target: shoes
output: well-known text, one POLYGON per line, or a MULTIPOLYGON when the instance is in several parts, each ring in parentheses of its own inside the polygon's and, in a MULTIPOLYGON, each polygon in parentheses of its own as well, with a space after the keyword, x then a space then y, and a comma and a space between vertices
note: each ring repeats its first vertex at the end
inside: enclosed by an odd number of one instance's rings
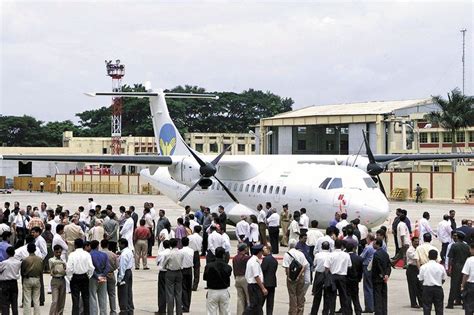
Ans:
POLYGON ((411 308, 419 309, 421 307, 418 305, 412 305, 411 308))
POLYGON ((362 313, 374 313, 374 311, 367 310, 363 310, 362 313))
POLYGON ((149 270, 150 268, 149 267, 145 267, 145 268, 142 269, 144 270, 149 270))
POLYGON ((444 308, 449 309, 454 309, 454 306, 452 305, 448 305, 444 308))
POLYGON ((139 267, 135 267, 135 270, 139 270, 139 267))

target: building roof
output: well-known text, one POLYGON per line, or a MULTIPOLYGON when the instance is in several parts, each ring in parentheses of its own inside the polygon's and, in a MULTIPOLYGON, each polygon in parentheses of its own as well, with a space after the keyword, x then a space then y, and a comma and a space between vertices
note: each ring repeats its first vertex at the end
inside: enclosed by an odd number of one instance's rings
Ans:
POLYGON ((275 116, 267 118, 264 118, 265 120, 302 117, 313 116, 337 116, 360 115, 389 114, 396 110, 406 108, 430 104, 432 103, 432 98, 421 99, 392 101, 373 101, 360 103, 356 103, 329 105, 311 106, 279 114, 275 116))

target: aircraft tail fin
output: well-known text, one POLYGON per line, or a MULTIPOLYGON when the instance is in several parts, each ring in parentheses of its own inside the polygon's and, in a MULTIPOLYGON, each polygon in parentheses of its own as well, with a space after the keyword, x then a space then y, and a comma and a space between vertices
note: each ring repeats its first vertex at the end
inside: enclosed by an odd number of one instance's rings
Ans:
POLYGON ((146 92, 111 92, 85 93, 89 96, 103 96, 126 97, 139 97, 137 98, 148 97, 150 100, 150 109, 152 117, 155 139, 159 154, 164 156, 177 155, 188 155, 189 151, 186 146, 184 140, 180 134, 169 114, 166 98, 189 98, 212 99, 218 99, 216 95, 206 94, 180 93, 166 93, 161 90, 150 90, 146 92))

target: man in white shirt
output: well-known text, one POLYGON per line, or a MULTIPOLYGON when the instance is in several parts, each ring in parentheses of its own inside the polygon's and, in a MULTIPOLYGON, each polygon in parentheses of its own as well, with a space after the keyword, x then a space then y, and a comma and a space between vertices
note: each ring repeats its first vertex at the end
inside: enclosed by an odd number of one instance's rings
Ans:
POLYGON ((470 243, 470 251, 471 257, 468 258, 465 263, 462 270, 463 278, 461 286, 461 291, 466 292, 466 296, 464 298, 464 304, 465 314, 474 314, 474 243, 470 243))
POLYGON ((290 313, 295 312, 298 314, 303 314, 304 312, 305 294, 304 283, 304 275, 307 268, 309 268, 308 263, 304 254, 300 250, 295 249, 297 242, 294 240, 290 240, 288 244, 289 248, 288 252, 284 254, 282 266, 286 269, 285 270, 287 278, 287 287, 289 298, 289 305, 290 313), (296 279, 290 279, 290 266, 293 260, 296 260, 302 267, 296 279))
POLYGON ((330 246, 330 251, 332 252, 334 249, 334 239, 336 239, 335 230, 334 232, 334 227, 330 227, 326 228, 326 235, 322 237, 321 237, 317 240, 315 249, 314 250, 314 256, 319 252, 323 251, 322 250, 322 246, 323 242, 328 242, 330 246))
POLYGON ((397 231, 396 235, 398 241, 399 249, 398 253, 394 256, 391 262, 393 267, 397 262, 399 261, 397 260, 403 259, 404 261, 404 265, 406 265, 406 253, 410 245, 410 234, 408 228, 408 227, 405 222, 406 218, 403 214, 399 216, 399 222, 397 225, 397 231))
POLYGON ((299 222, 300 226, 300 230, 301 234, 306 234, 309 228, 309 218, 306 214, 306 208, 302 208, 300 209, 300 213, 301 213, 299 222))
POLYGON ((446 257, 447 249, 448 246, 451 241, 451 235, 452 229, 451 225, 450 216, 446 214, 445 214, 442 221, 438 224, 438 231, 437 229, 439 239, 442 244, 442 247, 440 255, 441 257, 441 261, 444 262, 446 257))
POLYGON ((193 268, 194 250, 189 247, 190 243, 188 237, 184 237, 181 241, 183 246, 180 250, 182 254, 183 259, 182 260, 182 308, 183 312, 190 312, 191 298, 192 293, 193 275, 193 268))
POLYGON ((90 210, 95 210, 95 209, 97 205, 96 201, 95 203, 93 199, 94 198, 88 198, 88 203, 86 207, 85 208, 85 212, 86 216, 88 215, 90 210))
POLYGON ((334 244, 335 248, 334 252, 330 254, 324 265, 327 271, 331 272, 332 279, 334 283, 333 290, 333 294, 329 294, 330 299, 328 302, 330 312, 332 315, 335 311, 336 301, 336 292, 337 290, 340 299, 341 309, 343 314, 351 314, 351 310, 350 301, 347 294, 346 281, 346 277, 348 268, 352 266, 351 260, 349 254, 342 251, 343 240, 336 239, 334 244))
POLYGON ((311 226, 308 230, 306 234, 307 234, 307 246, 308 244, 310 250, 309 254, 312 261, 314 261, 314 253, 318 239, 324 236, 324 234, 319 230, 318 229, 319 222, 316 220, 312 220, 311 222, 311 226))
MULTIPOLYGON (((314 255, 314 261, 315 277, 313 285, 313 304, 311 310, 311 314, 317 314, 319 310, 320 305, 324 289, 325 275, 325 263, 328 258, 330 254, 330 245, 328 241, 323 241, 321 247, 321 251, 314 255)), ((324 300, 323 314, 329 314, 329 306, 326 300, 324 300)))
POLYGON ((443 314, 443 307, 444 293, 442 287, 442 285, 446 279, 446 272, 442 266, 435 261, 438 259, 438 252, 435 250, 430 250, 428 254, 429 260, 427 263, 421 266, 418 278, 423 284, 423 294, 422 292, 423 306, 424 314, 431 314, 432 305, 434 304, 436 315, 443 314))
MULTIPOLYGON (((43 260, 44 260, 48 253, 47 246, 45 239, 41 236, 42 231, 40 227, 36 226, 33 226, 31 230, 31 235, 35 238, 35 242, 36 248, 40 250, 41 255, 39 257, 43 260)), ((40 277, 40 305, 44 305, 45 300, 44 285, 43 274, 41 274, 40 277)))
POLYGON ((216 231, 216 226, 212 225, 210 227, 210 233, 208 237, 208 247, 206 255, 206 263, 208 263, 215 260, 215 249, 219 247, 225 248, 226 246, 223 236, 216 231))
POLYGON ((75 250, 69 255, 66 270, 66 276, 70 281, 70 285, 72 301, 72 314, 75 315, 84 314, 89 315, 89 280, 92 276, 95 269, 90 254, 83 250, 84 242, 82 239, 75 239, 74 244, 75 250), (80 298, 82 298, 83 312, 80 312, 80 298))
POLYGON ((245 277, 248 284, 249 303, 246 310, 243 314, 263 314, 263 310, 264 298, 268 293, 264 285, 263 272, 261 268, 260 261, 263 255, 263 245, 259 244, 253 246, 251 250, 253 256, 248 260, 246 268, 245 277))
MULTIPOLYGON (((426 232, 423 236, 424 241, 421 245, 416 248, 415 254, 415 258, 417 261, 417 265, 419 269, 422 265, 423 265, 429 261, 429 251, 434 250, 438 252, 437 248, 436 248, 432 245, 431 244, 431 234, 426 232)), ((440 262, 440 259, 438 255, 437 258, 437 262, 440 262)))
POLYGON ((267 209, 271 209, 271 204, 267 202, 266 207, 266 209, 260 208, 259 213, 257 217, 257 219, 259 230, 259 236, 260 244, 265 244, 267 243, 266 236, 266 227, 267 229, 266 222, 267 209))
POLYGON ((134 255, 126 239, 122 238, 123 239, 119 239, 119 245, 120 251, 118 272, 117 276, 118 292, 118 298, 120 309, 120 314, 126 314, 130 315, 134 313, 133 293, 132 282, 133 284, 132 271, 135 265, 134 262, 134 255))
POLYGON ((277 212, 275 208, 271 208, 269 211, 269 216, 267 217, 267 221, 269 233, 269 237, 272 250, 272 254, 278 254, 279 252, 279 234, 280 228, 279 230, 280 222, 280 216, 277 212))
POLYGON ((132 252, 134 248, 133 241, 134 225, 134 221, 131 216, 131 212, 126 210, 125 215, 125 222, 121 230, 120 229, 120 234, 121 238, 127 239, 127 243, 131 251, 132 249, 132 252))
POLYGON ((423 215, 422 219, 420 219, 419 223, 419 227, 420 243, 423 243, 422 238, 424 234, 429 233, 433 236, 436 237, 437 237, 433 230, 432 229, 429 223, 430 215, 428 212, 424 212, 423 215))
POLYGON ((295 211, 293 215, 293 220, 290 224, 289 229, 288 227, 289 235, 289 240, 293 240, 298 241, 299 239, 299 235, 301 234, 300 229, 299 223, 300 217, 300 213, 299 211, 295 211))
POLYGON ((350 223, 347 220, 347 213, 343 213, 340 215, 341 219, 336 225, 336 227, 339 231, 340 235, 342 235, 342 229, 350 223))
POLYGON ((245 215, 241 215, 241 220, 237 223, 235 228, 235 232, 238 238, 239 243, 243 242, 248 244, 250 232, 250 226, 248 222, 247 221, 247 216, 245 215))
POLYGON ((200 235, 200 233, 202 229, 200 225, 198 225, 194 227, 194 233, 188 236, 189 242, 189 247, 194 251, 193 258, 193 284, 192 289, 193 291, 197 291, 200 275, 200 252, 202 248, 202 245, 203 239, 200 235))
POLYGON ((170 247, 169 240, 165 240, 162 242, 164 250, 160 251, 159 250, 156 260, 158 268, 158 293, 157 291, 158 297, 158 314, 166 314, 166 306, 167 308, 166 299, 166 274, 167 270, 164 267, 164 263, 167 257, 170 253, 170 247))
POLYGON ((417 262, 415 258, 415 253, 416 249, 419 245, 419 237, 413 237, 411 243, 412 243, 408 250, 406 254, 407 258, 407 264, 406 275, 409 293, 410 302, 411 308, 420 308, 422 305, 422 289, 421 282, 418 280, 419 270, 417 266, 417 262))

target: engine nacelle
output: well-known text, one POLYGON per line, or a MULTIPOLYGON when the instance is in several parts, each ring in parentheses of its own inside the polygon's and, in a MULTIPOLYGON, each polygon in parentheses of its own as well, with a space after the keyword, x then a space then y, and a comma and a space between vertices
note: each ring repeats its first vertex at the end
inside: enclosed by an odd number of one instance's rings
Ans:
POLYGON ((358 155, 350 155, 340 164, 342 165, 354 167, 356 167, 364 171, 365 172, 367 172, 367 167, 369 163, 369 159, 367 157, 358 155))
POLYGON ((172 168, 170 166, 169 170, 170 176, 176 181, 180 183, 188 186, 192 186, 194 184, 200 179, 201 175, 199 170, 200 166, 192 157, 184 157, 180 162, 176 163, 176 166, 172 168))

